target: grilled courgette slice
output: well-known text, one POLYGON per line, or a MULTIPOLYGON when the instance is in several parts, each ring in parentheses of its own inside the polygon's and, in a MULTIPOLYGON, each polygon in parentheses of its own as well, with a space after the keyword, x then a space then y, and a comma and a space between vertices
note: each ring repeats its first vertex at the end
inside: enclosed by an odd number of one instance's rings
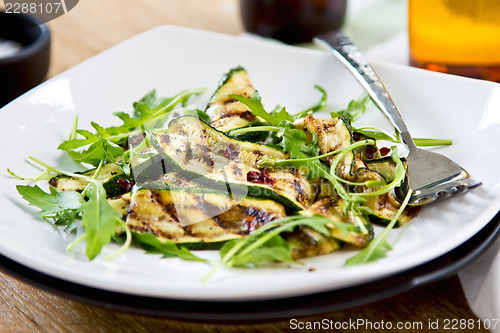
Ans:
MULTIPOLYGON (((393 180, 394 180, 396 168, 396 163, 391 156, 387 156, 379 159, 370 160, 366 161, 366 166, 367 168, 380 174, 388 184, 393 180)), ((401 160, 406 167, 406 159, 401 157, 401 160)))
MULTIPOLYGON (((301 129, 310 137, 313 132, 316 134, 321 154, 324 154, 350 146, 352 143, 352 129, 347 118, 341 117, 326 119, 315 118, 314 116, 310 114, 305 117, 301 118, 294 122, 294 124, 297 129, 301 129)), ((335 156, 330 156, 326 159, 331 163, 335 156)))
POLYGON ((249 78, 247 71, 242 67, 237 67, 232 69, 224 75, 209 102, 207 106, 206 111, 211 121, 211 126, 223 132, 226 132, 236 128, 245 127, 257 120, 256 116, 251 112, 247 106, 228 96, 234 94, 250 98, 255 90, 249 78))
MULTIPOLYGON (((118 165, 111 163, 106 163, 101 169, 96 179, 103 182, 103 186, 109 199, 115 197, 127 192, 125 188, 127 183, 133 183, 133 175, 126 175, 118 165)), ((49 180, 49 184, 54 187, 58 191, 66 191, 70 190, 79 191, 83 191, 88 184, 86 180, 63 175, 58 175, 49 180)), ((96 171, 97 167, 80 173, 88 177, 92 177, 96 171)))
MULTIPOLYGON (((130 174, 125 174, 123 170, 117 164, 111 163, 106 163, 99 172, 96 179, 103 182, 103 186, 106 192, 107 198, 112 198, 119 197, 125 193, 130 192, 132 185, 138 182, 144 182, 158 179, 163 176, 164 172, 160 164, 160 160, 157 154, 146 159, 136 158, 132 165, 130 174)), ((54 187, 57 191, 69 191, 67 190, 82 191, 89 183, 84 179, 76 178, 64 175, 58 175, 49 180, 49 184, 54 187)), ((81 174, 88 177, 93 177, 97 169, 96 167, 80 173, 81 174)))
POLYGON ((342 199, 336 196, 328 196, 317 201, 310 207, 300 213, 303 215, 320 215, 330 219, 338 224, 336 225, 327 226, 329 229, 331 237, 339 240, 362 248, 366 247, 373 238, 374 234, 373 228, 371 222, 366 216, 350 211, 346 214, 344 207, 344 203, 342 199), (359 227, 360 223, 363 225, 365 230, 361 230, 359 227), (339 228, 338 225, 344 225, 344 228, 339 228))
MULTIPOLYGON (((88 184, 88 182, 84 180, 79 178, 75 178, 64 175, 57 175, 49 180, 49 184, 54 187, 58 191, 67 191, 71 190, 78 191, 82 191, 88 184)), ((96 179, 101 181, 105 181, 119 174, 124 173, 118 165, 112 163, 108 163, 103 166, 99 174, 96 179)), ((79 173, 88 177, 92 177, 94 174, 97 168, 93 168, 86 171, 79 173)))
MULTIPOLYGON (((325 154, 348 147, 353 143, 353 132, 348 118, 343 116, 329 119, 324 119, 316 118, 311 114, 297 120, 294 124, 297 129, 302 129, 306 134, 309 139, 314 132, 316 134, 321 154, 325 154)), ((338 176, 347 180, 352 180, 353 176, 357 169, 365 166, 364 162, 353 151, 346 154, 343 159, 338 165, 336 171, 338 176)), ((331 165, 335 159, 337 155, 331 155, 326 158, 326 162, 331 165)))
POLYGON ((295 231, 282 233, 281 237, 287 241, 291 246, 291 255, 294 260, 328 254, 341 248, 343 243, 335 238, 328 237, 307 226, 300 226, 295 231))
POLYGON ((306 178, 294 170, 284 169, 260 169, 257 162, 263 157, 280 159, 287 159, 286 154, 274 148, 264 145, 238 141, 211 127, 194 116, 184 116, 175 119, 168 125, 169 133, 151 132, 152 143, 163 157, 167 171, 175 171, 207 187, 224 190, 241 195, 245 195, 276 200, 292 211, 303 210, 304 206, 312 203, 315 195, 313 188, 306 178))
MULTIPOLYGON (((400 202, 396 200, 392 193, 387 193, 383 195, 371 197, 367 197, 366 201, 363 205, 371 210, 371 212, 368 216, 372 223, 386 226, 392 219, 394 217, 401 206, 400 202)), ((409 221, 417 216, 423 206, 407 206, 400 216, 394 227, 399 227, 405 224, 409 221)))
POLYGON ((132 193, 126 222, 130 229, 137 233, 152 233, 161 241, 171 241, 177 243, 216 243, 239 238, 250 233, 259 227, 275 219, 287 216, 284 207, 275 201, 248 197, 237 199, 224 192, 205 189, 175 189, 171 188, 162 190, 154 189, 137 188, 132 193))
MULTIPOLYGON (((365 201, 362 205, 370 210, 367 216, 371 222, 380 225, 388 225, 401 206, 400 202, 396 200, 392 191, 382 195, 364 197, 365 201)), ((391 157, 379 159, 366 162, 367 167, 358 169, 353 180, 360 182, 371 180, 378 180, 387 183, 393 181, 395 176, 396 164, 391 157)), ((400 227, 418 215, 420 211, 421 207, 417 207, 407 206, 400 216, 394 227, 400 227)), ((363 192, 369 192, 369 189, 364 189, 363 192)))

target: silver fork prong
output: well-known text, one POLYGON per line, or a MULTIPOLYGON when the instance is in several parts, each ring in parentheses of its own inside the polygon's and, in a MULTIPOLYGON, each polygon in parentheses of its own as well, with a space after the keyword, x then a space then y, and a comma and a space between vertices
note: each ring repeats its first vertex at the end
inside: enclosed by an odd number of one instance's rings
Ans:
POLYGON ((467 182, 455 182, 439 188, 434 187, 429 190, 431 191, 416 193, 410 201, 409 205, 421 205, 436 201, 442 199, 448 198, 452 196, 460 193, 464 193, 482 184, 475 182, 469 185, 467 182))
MULTIPOLYGON (((440 186, 436 187, 423 188, 415 190, 412 195, 408 204, 411 206, 416 206, 430 203, 442 199, 448 198, 456 194, 464 193, 482 184, 481 183, 469 178, 460 181, 456 181, 440 184, 440 186)), ((403 200, 408 188, 402 187, 395 188, 394 194, 395 198, 401 201, 403 200)))

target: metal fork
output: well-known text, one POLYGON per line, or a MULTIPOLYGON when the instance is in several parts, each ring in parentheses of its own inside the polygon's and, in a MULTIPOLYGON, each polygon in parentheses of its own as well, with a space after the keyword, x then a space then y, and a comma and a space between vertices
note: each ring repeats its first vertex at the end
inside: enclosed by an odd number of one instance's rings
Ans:
POLYGON ((413 192, 408 204, 415 205, 422 205, 440 199, 449 197, 460 192, 464 192, 481 184, 473 180, 467 171, 459 165, 443 155, 418 148, 415 144, 402 117, 380 79, 371 66, 360 51, 344 33, 335 31, 315 37, 313 41, 317 44, 331 51, 353 74, 370 96, 373 101, 384 113, 399 132, 403 142, 407 147, 409 152, 407 157, 408 169, 407 182, 396 191, 396 198, 402 200, 410 188, 413 192))

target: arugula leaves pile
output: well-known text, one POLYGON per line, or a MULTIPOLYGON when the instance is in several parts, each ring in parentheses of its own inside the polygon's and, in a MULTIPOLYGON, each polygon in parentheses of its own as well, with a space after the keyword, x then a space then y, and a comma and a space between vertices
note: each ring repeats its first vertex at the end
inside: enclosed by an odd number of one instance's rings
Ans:
MULTIPOLYGON (((255 115, 262 118, 268 122, 271 126, 262 126, 263 130, 275 132, 277 137, 281 140, 275 145, 290 154, 290 159, 283 161, 283 164, 289 163, 293 163, 295 167, 299 167, 304 166, 308 168, 310 178, 323 177, 329 177, 327 169, 316 157, 319 156, 320 149, 318 145, 317 135, 313 132, 313 137, 310 143, 306 143, 306 133, 293 125, 294 118, 288 113, 284 107, 278 108, 269 114, 264 108, 259 94, 257 91, 249 98, 237 95, 230 95, 230 97, 235 99, 246 105, 255 115), (314 157, 310 160, 304 160, 312 157, 314 157)), ((276 161, 268 160, 263 160, 258 166, 276 166, 276 161)), ((253 127, 252 130, 259 130, 259 127, 253 127)), ((318 105, 324 105, 321 101, 318 105)), ((308 113, 300 113, 304 116, 308 113)))
MULTIPOLYGON (((202 93, 204 89, 184 90, 173 97, 157 97, 154 90, 133 104, 133 113, 117 112, 113 114, 121 121, 121 125, 105 127, 91 121, 92 131, 78 128, 78 122, 76 118, 69 138, 59 145, 58 149, 65 151, 72 159, 84 165, 90 165, 96 168, 92 176, 60 170, 32 157, 32 161, 45 168, 41 174, 29 179, 36 180, 60 174, 84 181, 87 185, 82 192, 70 191, 57 192, 53 187, 46 192, 36 185, 18 185, 17 190, 28 203, 40 209, 38 213, 44 220, 69 232, 73 232, 80 227, 85 232, 68 246, 68 250, 85 239, 87 256, 90 261, 100 254, 104 246, 114 240, 124 244, 112 257, 124 251, 133 242, 147 252, 194 261, 207 261, 196 256, 187 249, 170 242, 161 242, 151 233, 140 234, 131 232, 119 213, 115 210, 107 199, 102 181, 98 180, 99 172, 105 163, 113 163, 119 166, 125 174, 130 175, 132 156, 141 153, 128 145, 129 137, 142 134, 146 139, 151 129, 161 128, 175 109, 180 106, 186 106, 190 97, 202 93), (117 236, 117 230, 124 230, 125 241, 117 236)), ((321 155, 317 135, 314 131, 309 138, 303 130, 295 128, 294 121, 315 112, 323 110, 327 107, 327 93, 322 87, 314 86, 321 94, 320 100, 310 108, 291 116, 285 108, 278 106, 271 112, 267 112, 257 91, 249 98, 237 95, 228 95, 247 106, 253 114, 264 121, 264 125, 233 130, 231 136, 254 131, 272 132, 275 146, 289 155, 287 160, 263 159, 258 163, 260 167, 286 166, 303 170, 310 179, 324 178, 332 184, 339 197, 345 202, 344 210, 346 214, 362 216, 367 214, 367 208, 362 206, 366 196, 375 196, 390 192, 404 180, 406 170, 397 153, 396 147, 392 147, 392 158, 396 166, 394 179, 387 184, 376 181, 354 182, 345 180, 337 175, 337 166, 347 154, 370 145, 375 145, 376 140, 400 142, 397 132, 393 135, 371 128, 351 129, 367 138, 342 149, 321 155), (364 186, 375 190, 361 193, 348 190, 351 186, 364 186), (335 156, 330 166, 322 161, 329 156, 335 156)), ((279 234, 292 231, 298 227, 308 227, 326 237, 331 237, 331 226, 347 234, 354 230, 365 234, 370 233, 360 219, 354 219, 356 224, 335 222, 331 219, 317 215, 309 216, 294 215, 272 221, 245 237, 226 242, 220 251, 221 259, 206 279, 219 267, 241 267, 256 266, 263 262, 276 261, 292 263, 292 247, 279 234)), ((408 195, 398 212, 383 232, 363 250, 347 261, 345 265, 354 265, 374 261, 385 256, 390 247, 386 240, 387 234, 394 226, 409 200, 408 195)), ((355 121, 369 108, 371 101, 367 95, 362 95, 359 99, 351 102, 345 110, 331 112, 332 117, 345 117, 355 121)), ((447 140, 441 141, 421 139, 417 144, 435 145, 450 144, 447 140)), ((199 110, 193 110, 203 121, 209 122, 208 116, 199 110)))
MULTIPOLYGON (((320 110, 326 106, 326 92, 321 87, 315 86, 323 95, 321 101, 314 107, 292 116, 282 107, 277 107, 269 114, 263 107, 260 95, 257 90, 250 98, 231 94, 230 97, 244 104, 257 116, 265 120, 268 124, 259 127, 245 128, 231 131, 231 135, 260 130, 273 133, 280 140, 274 145, 290 155, 287 160, 262 159, 258 165, 262 167, 268 166, 275 167, 279 165, 297 168, 305 167, 308 171, 308 177, 313 178, 322 177, 331 182, 338 194, 345 202, 345 214, 364 215, 369 213, 369 208, 362 206, 366 196, 377 196, 389 192, 400 184, 404 180, 406 169, 398 154, 396 145, 391 148, 391 156, 396 166, 394 178, 388 185, 372 179, 361 183, 348 181, 336 175, 337 166, 348 153, 364 146, 375 145, 377 139, 397 143, 401 142, 398 132, 393 136, 379 130, 370 128, 357 129, 351 126, 353 131, 368 138, 352 143, 349 147, 321 155, 316 133, 307 141, 305 131, 295 128, 293 121, 310 113, 320 110), (347 185, 375 188, 374 191, 359 193, 347 192, 347 185), (329 168, 320 160, 331 155, 337 155, 329 168)), ((244 267, 268 261, 292 262, 290 245, 279 236, 280 232, 289 231, 300 225, 308 226, 326 236, 330 235, 327 225, 333 221, 324 217, 315 216, 291 216, 271 222, 245 238, 228 242, 221 250, 221 261, 209 275, 220 266, 233 267, 244 267)), ((405 208, 410 197, 410 192, 397 212, 383 232, 364 249, 347 261, 345 265, 357 265, 375 261, 386 256, 387 251, 392 249, 386 240, 387 234, 395 225, 405 208)), ((367 94, 363 94, 359 99, 351 101, 346 109, 330 113, 332 117, 348 117, 349 123, 360 118, 373 103, 367 94)), ((416 145, 451 145, 451 140, 415 139, 416 145)), ((354 219, 360 231, 369 233, 361 219, 354 219)))
POLYGON ((57 174, 62 174, 80 179, 90 182, 82 193, 75 191, 68 191, 58 192, 51 187, 48 193, 37 186, 22 185, 18 185, 17 189, 24 199, 34 206, 40 208, 39 214, 47 221, 51 222, 57 226, 64 226, 66 230, 71 230, 75 229, 75 222, 81 219, 81 225, 85 229, 85 233, 68 247, 71 248, 77 243, 85 239, 86 241, 86 251, 87 257, 91 260, 95 258, 101 251, 104 245, 108 244, 116 233, 117 226, 125 226, 120 214, 114 210, 106 199, 106 193, 101 183, 92 178, 81 175, 59 170, 40 161, 34 158, 30 158, 35 162, 45 167, 49 170, 57 174))
POLYGON ((71 133, 70 138, 59 145, 58 149, 66 151, 71 158, 78 162, 90 164, 96 166, 103 160, 110 157, 124 156, 125 150, 122 146, 132 134, 145 133, 150 129, 158 128, 165 122, 172 111, 178 104, 185 105, 190 97, 204 92, 204 89, 196 89, 194 90, 185 90, 170 98, 157 98, 154 90, 146 95, 139 101, 134 103, 134 111, 132 116, 124 112, 118 112, 112 113, 122 121, 122 124, 118 126, 104 127, 92 121, 91 126, 95 129, 95 133, 82 129, 76 129, 77 123, 71 133))
MULTIPOLYGON (((17 190, 28 203, 41 209, 38 213, 43 219, 70 232, 75 230, 78 224, 84 229, 85 233, 67 247, 72 248, 78 243, 85 240, 86 244, 86 255, 90 261, 101 253, 103 247, 116 237, 117 230, 121 228, 125 231, 126 239, 122 247, 114 256, 124 251, 130 244, 132 240, 132 234, 119 213, 109 203, 102 181, 96 180, 104 163, 111 162, 119 165, 126 174, 130 173, 130 160, 134 150, 123 147, 131 135, 138 134, 147 135, 147 130, 159 127, 167 120, 171 112, 179 105, 185 106, 191 96, 202 93, 204 89, 184 90, 171 98, 157 98, 154 90, 135 103, 133 115, 122 112, 113 113, 123 122, 118 126, 104 127, 94 122, 90 123, 95 132, 77 128, 76 120, 68 140, 64 141, 58 148, 65 151, 74 160, 83 164, 89 164, 97 167, 92 177, 55 168, 33 157, 29 158, 34 162, 45 168, 41 174, 34 177, 20 177, 8 170, 11 175, 24 180, 32 180, 47 179, 55 175, 63 175, 87 182, 87 186, 81 193, 76 191, 67 191, 57 192, 53 187, 46 192, 36 185, 18 185, 17 190)), ((195 259, 197 257, 188 253, 173 243, 159 247, 156 238, 136 237, 145 249, 156 249, 152 252, 161 251, 164 255, 195 259)))
POLYGON ((41 209, 38 213, 42 218, 49 221, 58 226, 63 226, 67 229, 71 229, 73 227, 81 208, 85 201, 80 193, 72 191, 57 192, 52 186, 48 194, 37 185, 33 186, 25 185, 17 185, 16 188, 24 200, 28 201, 30 205, 35 206, 41 209))

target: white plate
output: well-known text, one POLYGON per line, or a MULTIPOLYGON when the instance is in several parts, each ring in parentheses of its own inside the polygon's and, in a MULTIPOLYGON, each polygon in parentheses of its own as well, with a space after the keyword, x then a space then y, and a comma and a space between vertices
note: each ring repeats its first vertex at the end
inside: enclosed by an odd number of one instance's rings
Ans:
MULTIPOLYGON (((432 73, 411 68, 380 64, 375 67, 400 109, 414 137, 455 138, 456 145, 438 150, 466 167, 484 185, 466 194, 426 207, 417 219, 390 234, 389 241, 395 249, 384 259, 372 264, 346 268, 342 263, 355 252, 347 250, 304 261, 305 267, 219 270, 207 284, 199 281, 211 270, 209 265, 144 254, 142 250, 133 248, 113 260, 104 260, 102 255, 90 263, 84 256, 82 246, 68 253, 65 248, 73 238, 57 231, 31 214, 34 210, 21 199, 14 186, 20 182, 7 175, 6 169, 10 168, 19 174, 33 175, 36 171, 24 161, 30 154, 52 164, 61 164, 63 154, 54 148, 67 137, 75 115, 79 116, 80 124, 89 124, 91 120, 110 125, 118 124, 110 112, 132 110, 131 103, 155 87, 159 95, 168 96, 187 88, 208 87, 213 90, 224 71, 239 65, 246 67, 266 106, 285 105, 293 113, 317 101, 319 93, 312 88, 316 83, 327 89, 330 101, 336 109, 345 107, 350 99, 359 97, 361 89, 348 72, 331 56, 320 51, 297 48, 262 41, 168 26, 154 29, 129 40, 53 78, 17 99, 0 111, 0 173, 0 253, 18 263, 58 278, 96 288, 129 294, 190 300, 264 300, 343 288, 390 275, 429 261, 451 250, 468 239, 483 227, 500 208, 500 175, 497 170, 500 160, 497 144, 500 138, 500 90, 498 84, 432 73)), ((203 257, 217 259, 218 253, 211 251, 199 253, 203 257)), ((113 253, 118 245, 108 245, 103 254, 113 253)))

